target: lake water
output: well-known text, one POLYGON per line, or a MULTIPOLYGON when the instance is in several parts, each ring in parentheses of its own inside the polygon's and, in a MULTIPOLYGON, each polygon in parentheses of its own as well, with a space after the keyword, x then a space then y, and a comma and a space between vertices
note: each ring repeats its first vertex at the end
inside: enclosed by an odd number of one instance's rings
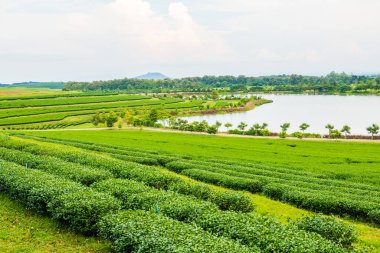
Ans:
MULTIPOLYGON (((280 125, 285 122, 289 122, 291 126, 288 132, 293 132, 299 130, 298 126, 304 122, 308 123, 310 127, 306 132, 325 134, 329 131, 324 127, 328 123, 332 124, 339 129, 345 124, 350 125, 352 134, 367 134, 366 128, 373 123, 380 124, 380 96, 348 96, 326 95, 263 95, 264 98, 273 100, 273 103, 260 106, 250 111, 238 113, 183 117, 190 122, 205 120, 211 125, 218 121, 224 124, 228 122, 232 123, 235 129, 240 122, 244 122, 251 126, 255 123, 268 123, 270 131, 280 132, 280 125)), ((224 125, 219 131, 226 131, 224 125)))

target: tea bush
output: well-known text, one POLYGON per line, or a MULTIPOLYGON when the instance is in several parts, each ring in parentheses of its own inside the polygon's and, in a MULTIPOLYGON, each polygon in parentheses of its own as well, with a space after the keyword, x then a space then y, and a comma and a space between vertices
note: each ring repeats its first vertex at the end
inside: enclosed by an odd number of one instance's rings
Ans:
POLYGON ((322 215, 315 215, 311 216, 306 216, 299 219, 294 223, 298 228, 304 230, 317 233, 327 239, 338 243, 345 247, 351 247, 354 242, 358 239, 353 226, 346 224, 335 219, 335 218, 322 215))

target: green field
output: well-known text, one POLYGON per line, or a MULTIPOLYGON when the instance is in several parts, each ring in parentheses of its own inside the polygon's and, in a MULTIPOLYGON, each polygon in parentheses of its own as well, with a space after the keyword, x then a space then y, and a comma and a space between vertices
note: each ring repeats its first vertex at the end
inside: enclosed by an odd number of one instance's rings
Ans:
POLYGON ((0 127, 11 129, 26 129, 65 128, 71 126, 82 125, 90 121, 92 116, 99 112, 103 112, 116 111, 120 112, 130 108, 142 109, 151 108, 174 110, 182 109, 183 110, 194 108, 198 109, 203 103, 202 101, 190 101, 178 98, 164 97, 156 97, 141 95, 133 95, 102 92, 77 92, 73 93, 61 92, 51 92, 51 94, 44 94, 42 89, 40 94, 34 95, 32 90, 24 95, 3 97, 0 96, 0 127))
POLYGON ((33 135, 76 140, 88 141, 101 144, 105 143, 125 147, 131 147, 151 150, 162 151, 191 155, 199 157, 225 160, 242 161, 248 161, 259 164, 308 171, 325 175, 332 178, 343 179, 347 181, 367 183, 380 187, 380 172, 379 168, 380 160, 380 145, 376 143, 358 142, 314 141, 240 138, 175 133, 130 130, 126 131, 106 131, 102 132, 82 131, 69 132, 61 131, 32 133, 33 135))
POLYGON ((51 96, 59 94, 66 94, 79 93, 77 92, 63 92, 60 90, 44 88, 35 88, 15 87, 0 87, 0 99, 6 100, 11 99, 18 98, 22 98, 26 97, 26 98, 39 96, 43 96, 43 97, 47 96, 51 96))

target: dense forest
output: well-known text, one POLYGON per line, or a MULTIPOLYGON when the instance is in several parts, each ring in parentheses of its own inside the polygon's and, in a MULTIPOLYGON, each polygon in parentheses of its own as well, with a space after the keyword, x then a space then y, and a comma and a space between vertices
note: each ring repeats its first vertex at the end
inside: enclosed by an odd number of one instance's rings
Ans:
POLYGON ((253 77, 239 76, 214 76, 192 77, 177 79, 151 80, 133 79, 128 78, 105 81, 83 82, 69 82, 64 84, 64 90, 81 90, 85 91, 102 90, 115 90, 160 92, 171 91, 208 91, 215 88, 228 88, 232 91, 259 91, 266 92, 275 91, 302 92, 306 91, 331 93, 333 92, 346 93, 350 92, 357 93, 375 92, 380 90, 380 76, 375 76, 353 75, 333 72, 325 76, 282 75, 253 77))

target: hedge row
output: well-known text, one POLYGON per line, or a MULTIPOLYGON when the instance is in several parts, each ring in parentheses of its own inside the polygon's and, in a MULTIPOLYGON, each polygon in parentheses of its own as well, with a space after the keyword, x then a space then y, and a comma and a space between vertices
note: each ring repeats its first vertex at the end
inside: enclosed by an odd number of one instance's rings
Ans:
POLYGON ((200 170, 208 171, 234 177, 243 178, 244 180, 251 179, 259 182, 260 192, 264 185, 271 183, 278 183, 289 186, 296 186, 306 191, 314 191, 316 190, 320 192, 324 191, 328 194, 334 193, 334 195, 338 197, 349 198, 355 200, 365 200, 375 202, 380 202, 380 194, 377 192, 354 189, 347 187, 337 187, 331 186, 327 184, 325 185, 312 183, 289 179, 285 179, 267 176, 257 175, 240 172, 238 171, 222 169, 218 167, 213 166, 195 165, 192 160, 191 163, 187 161, 178 161, 167 164, 167 168, 180 173, 183 169, 191 169, 196 168, 200 170))
POLYGON ((96 151, 108 154, 116 158, 123 160, 135 162, 148 165, 160 165, 164 166, 165 164, 178 159, 182 159, 183 157, 175 155, 163 155, 153 152, 141 150, 122 147, 116 147, 104 144, 97 144, 81 141, 77 141, 65 140, 54 138, 49 138, 33 136, 26 136, 26 138, 31 139, 47 142, 55 143, 73 146, 78 148, 96 151))
MULTIPOLYGON (((321 185, 320 189, 315 188, 313 189, 308 188, 309 184, 295 181, 277 179, 264 176, 247 174, 230 170, 221 169, 216 167, 201 165, 197 166, 191 161, 179 161, 167 163, 167 168, 176 172, 181 173, 194 179, 238 190, 246 190, 252 192, 260 192, 269 197, 304 208, 315 211, 331 214, 331 213, 341 215, 348 214, 352 216, 371 220, 378 224, 378 219, 374 210, 379 209, 379 199, 375 192, 372 196, 371 193, 362 195, 347 193, 343 190, 321 185)), ((350 188, 347 188, 348 193, 350 188)))
POLYGON ((163 217, 139 211, 131 211, 114 215, 121 207, 120 202, 110 195, 96 191, 82 185, 35 170, 28 170, 18 165, 0 160, 0 190, 6 192, 15 199, 36 210, 50 214, 53 218, 65 224, 74 231, 86 234, 94 234, 101 230, 100 234, 106 239, 114 241, 115 249, 119 252, 139 252, 147 250, 152 252, 249 252, 253 251, 235 241, 221 237, 213 236, 199 228, 163 217), (106 214, 108 216, 98 223, 106 214))
POLYGON ((167 165, 175 164, 171 166, 181 170, 186 169, 198 169, 211 170, 216 172, 219 171, 229 175, 247 177, 261 180, 265 183, 275 181, 283 183, 287 182, 291 185, 298 184, 302 184, 310 188, 319 189, 323 187, 330 189, 334 189, 339 191, 343 191, 358 195, 371 194, 374 196, 380 197, 380 191, 378 188, 368 185, 363 184, 342 182, 338 180, 326 179, 310 176, 309 174, 303 175, 297 175, 291 174, 288 170, 281 172, 274 171, 270 168, 244 167, 242 166, 219 164, 201 161, 187 160, 183 160, 181 161, 176 161, 167 165))
POLYGON ((162 191, 150 188, 140 183, 127 180, 115 179, 112 179, 96 183, 92 187, 99 191, 108 193, 121 200, 123 208, 128 209, 141 209, 146 211, 155 212, 159 211, 160 214, 173 219, 197 225, 212 234, 238 240, 243 244, 252 248, 258 248, 265 252, 344 252, 339 246, 324 239, 321 236, 299 230, 291 226, 287 226, 280 224, 272 219, 268 219, 258 215, 243 214, 234 212, 226 212, 218 210, 216 206, 208 202, 198 200, 194 198, 188 197, 172 192, 162 191), (287 240, 283 241, 285 235, 287 240))
POLYGON ((155 252, 159 253, 164 252, 179 252, 183 253, 198 252, 206 253, 213 252, 217 253, 234 252, 259 252, 259 251, 242 245, 235 241, 226 238, 214 236, 193 225, 187 225, 160 215, 153 214, 145 211, 124 211, 113 215, 106 216, 100 223, 100 235, 104 238, 114 242, 113 249, 117 252, 155 252))
POLYGON ((207 201, 203 201, 190 196, 187 196, 169 191, 158 190, 147 186, 141 183, 128 180, 114 179, 97 182, 91 186, 95 190, 109 194, 121 200, 124 209, 140 209, 153 212, 158 211, 168 217, 181 221, 192 222, 198 214, 206 211, 217 212, 218 210, 217 206, 207 201), (157 207, 160 210, 156 210, 157 207))
POLYGON ((289 180, 305 182, 323 185, 328 185, 332 187, 345 188, 349 188, 357 190, 371 191, 380 193, 380 189, 375 186, 360 183, 348 182, 340 180, 332 179, 322 175, 309 172, 302 172, 290 169, 282 169, 280 168, 252 165, 248 163, 244 165, 239 163, 226 165, 222 163, 213 163, 213 165, 225 169, 248 173, 257 174, 262 173, 262 171, 269 173, 265 175, 271 175, 271 177, 276 177, 289 180))
POLYGON ((262 191, 262 183, 258 180, 243 178, 226 175, 198 169, 189 169, 187 170, 183 170, 181 173, 191 178, 205 182, 237 190, 247 190, 253 193, 262 191))
POLYGON ((64 223, 72 230, 86 234, 95 234, 97 231, 97 223, 104 215, 115 211, 121 208, 120 202, 110 195, 98 192, 80 184, 72 181, 54 176, 38 170, 27 170, 23 167, 12 163, 0 160, 0 190, 8 193, 11 197, 25 205, 29 208, 37 211, 41 213, 46 213, 50 215, 55 219, 64 223))
POLYGON ((21 151, 8 149, 4 148, 0 148, 0 158, 7 161, 16 163, 20 165, 24 166, 29 169, 36 169, 45 171, 49 173, 69 179, 82 184, 89 185, 97 181, 107 179, 112 177, 111 173, 105 170, 89 168, 81 165, 60 160, 60 159, 53 157, 41 155, 34 155, 30 153, 21 151))
POLYGON ((16 141, 11 139, 5 142, 0 143, 0 145, 5 147, 29 152, 38 155, 45 155, 57 157, 63 160, 108 171, 112 173, 115 177, 131 179, 145 183, 158 189, 168 189, 216 203, 221 209, 237 211, 248 212, 253 210, 253 206, 250 199, 246 196, 240 193, 225 192, 221 192, 201 183, 195 182, 186 182, 182 179, 176 176, 161 172, 159 168, 123 161, 105 156, 83 151, 64 148, 60 148, 51 146, 47 147, 22 141, 16 141), (208 194, 203 193, 208 190, 208 194))
POLYGON ((289 187, 285 185, 277 184, 272 183, 265 186, 264 189, 263 194, 277 200, 295 205, 295 206, 327 214, 332 214, 343 215, 347 214, 355 217, 370 220, 378 224, 380 224, 378 219, 372 214, 380 210, 378 203, 366 201, 355 200, 338 197, 332 194, 327 194, 315 192, 307 192, 302 189, 296 189, 293 187, 289 187))
POLYGON ((201 164, 206 165, 214 166, 217 165, 221 167, 222 168, 228 168, 231 166, 236 166, 244 168, 247 168, 260 169, 264 171, 267 171, 283 173, 293 175, 306 176, 316 178, 326 178, 328 177, 324 175, 311 172, 293 169, 284 168, 280 167, 264 166, 266 165, 252 163, 251 161, 234 161, 222 160, 209 159, 211 160, 203 161, 199 161, 201 164))

